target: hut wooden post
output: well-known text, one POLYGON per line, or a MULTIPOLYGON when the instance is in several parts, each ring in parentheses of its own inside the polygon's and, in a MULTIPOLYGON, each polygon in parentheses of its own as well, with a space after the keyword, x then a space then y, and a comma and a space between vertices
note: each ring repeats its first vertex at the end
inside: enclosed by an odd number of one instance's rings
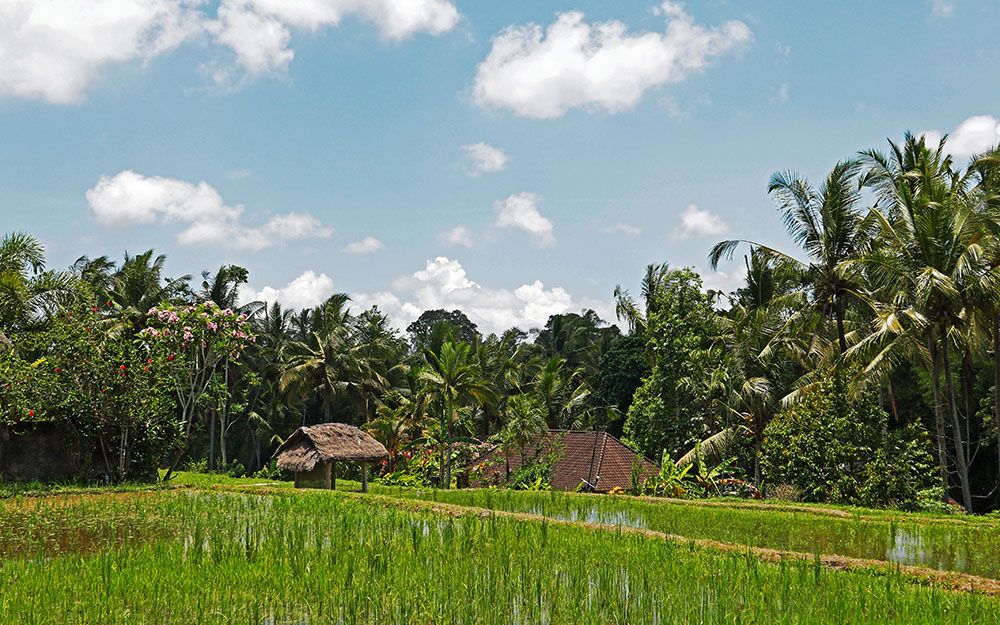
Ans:
POLYGON ((362 493, 367 493, 368 489, 368 464, 366 461, 362 461, 362 493))
POLYGON ((336 461, 331 461, 332 468, 331 469, 331 490, 336 490, 336 473, 337 465, 336 461))
POLYGON ((332 489, 332 467, 334 463, 333 461, 329 461, 324 463, 324 485, 326 489, 332 489))

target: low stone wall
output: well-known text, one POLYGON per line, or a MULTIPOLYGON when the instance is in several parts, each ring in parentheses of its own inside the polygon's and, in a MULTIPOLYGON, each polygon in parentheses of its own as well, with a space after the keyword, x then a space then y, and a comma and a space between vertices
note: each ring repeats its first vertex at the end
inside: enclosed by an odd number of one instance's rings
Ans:
POLYGON ((48 423, 37 423, 33 424, 22 424, 14 427, 0 426, 0 479, 7 481, 55 481, 87 476, 82 473, 89 473, 80 466, 80 455, 76 445, 68 438, 63 430, 54 424, 48 423))

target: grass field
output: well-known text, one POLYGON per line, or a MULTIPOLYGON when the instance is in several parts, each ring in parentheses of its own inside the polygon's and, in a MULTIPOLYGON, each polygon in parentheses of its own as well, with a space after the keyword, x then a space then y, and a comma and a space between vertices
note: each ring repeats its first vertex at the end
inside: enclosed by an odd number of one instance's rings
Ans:
POLYGON ((0 503, 0 623, 230 623, 234 624, 403 623, 995 623, 1000 612, 1000 599, 913 584, 895 573, 829 570, 812 561, 767 562, 745 553, 725 553, 626 531, 601 531, 578 525, 527 521, 476 512, 445 515, 415 508, 414 502, 338 493, 292 491, 286 487, 251 487, 248 480, 210 487, 214 480, 190 476, 180 481, 201 482, 201 486, 163 490, 10 499, 0 503))

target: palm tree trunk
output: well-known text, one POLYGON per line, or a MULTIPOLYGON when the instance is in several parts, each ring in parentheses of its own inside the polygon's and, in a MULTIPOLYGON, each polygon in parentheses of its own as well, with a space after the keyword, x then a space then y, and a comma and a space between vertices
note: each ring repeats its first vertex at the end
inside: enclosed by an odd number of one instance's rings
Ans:
POLYGON ((887 383, 888 398, 893 417, 894 423, 898 425, 900 424, 900 419, 893 384, 890 376, 887 383))
POLYGON ((844 324, 845 313, 844 306, 842 302, 842 298, 837 297, 834 306, 837 328, 839 350, 840 348, 840 354, 844 354, 847 351, 846 336, 844 324))
POLYGON ((996 316, 994 320, 993 346, 994 350, 994 427, 996 431, 997 442, 998 476, 1000 476, 1000 316, 996 316))
POLYGON ((936 435, 938 451, 939 471, 944 493, 943 497, 947 500, 950 487, 948 473, 948 454, 944 423, 944 418, 942 412, 942 403, 940 397, 940 360, 937 345, 936 333, 932 327, 928 331, 928 346, 932 363, 931 371, 936 435))
POLYGON ((956 453, 956 460, 958 467, 960 485, 963 499, 963 504, 967 511, 972 511, 972 503, 963 437, 956 400, 950 357, 950 348, 948 343, 946 329, 942 326, 942 346, 943 364, 945 371, 949 405, 953 432, 953 440, 956 453))

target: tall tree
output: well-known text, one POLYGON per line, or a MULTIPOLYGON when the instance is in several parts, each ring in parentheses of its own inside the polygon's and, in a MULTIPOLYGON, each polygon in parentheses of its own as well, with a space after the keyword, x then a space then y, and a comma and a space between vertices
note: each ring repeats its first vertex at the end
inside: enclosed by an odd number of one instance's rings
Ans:
POLYGON ((471 349, 468 343, 448 341, 444 344, 438 353, 427 351, 425 355, 428 366, 419 373, 421 379, 438 402, 439 420, 437 436, 442 449, 441 465, 439 479, 442 487, 449 488, 451 479, 452 449, 455 439, 455 428, 462 408, 474 403, 485 404, 494 400, 493 391, 479 375, 470 355, 471 349))
POLYGON ((728 240, 716 244, 710 252, 710 264, 714 270, 722 258, 730 259, 740 243, 746 243, 779 261, 789 263, 799 268, 805 279, 803 288, 810 292, 812 305, 835 320, 835 331, 840 353, 847 351, 847 335, 845 320, 850 299, 860 294, 858 271, 846 261, 854 260, 867 243, 869 235, 861 209, 858 176, 860 164, 858 160, 845 160, 835 166, 817 191, 806 179, 793 172, 779 172, 772 175, 767 191, 777 199, 779 212, 787 231, 809 258, 805 262, 767 245, 747 240, 728 240))

